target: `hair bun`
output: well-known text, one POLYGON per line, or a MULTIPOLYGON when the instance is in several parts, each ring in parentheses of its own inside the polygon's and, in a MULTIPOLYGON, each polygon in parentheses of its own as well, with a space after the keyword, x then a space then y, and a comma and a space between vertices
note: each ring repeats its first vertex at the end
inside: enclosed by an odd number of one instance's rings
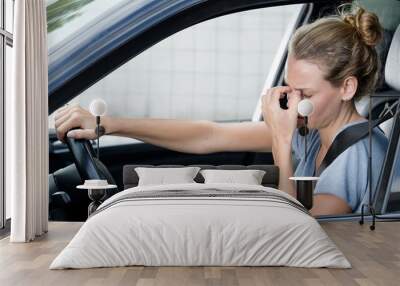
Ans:
POLYGON ((351 25, 356 29, 362 40, 366 45, 370 46, 374 46, 378 44, 382 37, 382 28, 379 22, 379 20, 376 14, 367 11, 360 7, 358 7, 355 12, 348 14, 343 14, 343 21, 351 25))

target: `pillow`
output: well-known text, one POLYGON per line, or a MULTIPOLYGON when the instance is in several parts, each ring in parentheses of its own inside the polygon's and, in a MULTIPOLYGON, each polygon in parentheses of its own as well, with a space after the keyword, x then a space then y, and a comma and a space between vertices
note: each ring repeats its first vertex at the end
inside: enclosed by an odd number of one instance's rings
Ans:
POLYGON ((206 183, 233 183, 242 184, 261 185, 264 176, 266 172, 262 170, 231 170, 209 169, 205 169, 200 171, 203 176, 206 183))
POLYGON ((153 185, 175 184, 186 183, 196 183, 194 180, 201 167, 179 167, 175 168, 169 167, 160 168, 154 167, 155 168, 141 167, 136 167, 135 170, 139 176, 138 186, 153 185))

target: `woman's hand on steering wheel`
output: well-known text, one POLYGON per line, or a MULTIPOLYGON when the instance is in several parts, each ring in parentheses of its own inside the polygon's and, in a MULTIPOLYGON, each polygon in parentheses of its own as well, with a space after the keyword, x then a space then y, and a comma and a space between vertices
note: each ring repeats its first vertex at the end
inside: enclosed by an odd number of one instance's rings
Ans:
POLYGON ((55 115, 55 125, 58 139, 66 144, 71 153, 82 182, 88 179, 105 179, 112 184, 116 184, 115 180, 110 172, 107 168, 99 159, 95 157, 92 145, 89 140, 97 138, 95 131, 96 123, 96 117, 89 112, 78 105, 75 106, 66 106, 58 110, 55 115), (81 128, 79 129, 70 130, 74 128, 81 128), (64 137, 67 133, 68 137, 64 137))
POLYGON ((79 106, 80 105, 70 106, 66 105, 55 112, 55 125, 57 136, 59 140, 65 143, 65 136, 71 137, 77 139, 84 139, 91 140, 97 138, 95 131, 96 125, 96 117, 87 110, 79 106), (73 128, 78 128, 80 129, 70 130, 73 128))

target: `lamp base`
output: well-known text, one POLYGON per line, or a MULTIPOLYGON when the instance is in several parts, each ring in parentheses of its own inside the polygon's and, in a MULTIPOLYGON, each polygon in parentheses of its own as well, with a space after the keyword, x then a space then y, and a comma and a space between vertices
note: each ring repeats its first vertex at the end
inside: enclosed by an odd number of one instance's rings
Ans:
POLYGON ((105 198, 106 196, 106 189, 88 189, 88 194, 89 198, 93 201, 89 204, 88 209, 88 218, 93 212, 97 211, 96 210, 101 204, 105 198))

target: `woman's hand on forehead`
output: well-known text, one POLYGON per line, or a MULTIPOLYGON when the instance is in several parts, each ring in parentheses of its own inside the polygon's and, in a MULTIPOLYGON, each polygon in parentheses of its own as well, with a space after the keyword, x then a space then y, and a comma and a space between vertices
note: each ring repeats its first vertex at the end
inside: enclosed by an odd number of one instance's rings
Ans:
POLYGON ((288 92, 292 92, 292 89, 288 86, 277 86, 263 91, 262 96, 262 104, 264 105, 268 105, 273 104, 271 105, 275 106, 277 105, 279 108, 279 99, 284 97, 284 95, 290 93, 288 92))
POLYGON ((298 119, 297 103, 301 100, 300 91, 295 90, 288 86, 278 86, 266 90, 262 97, 262 113, 264 121, 271 129, 272 134, 274 134, 275 145, 279 150, 278 145, 287 146, 291 140, 293 133, 297 127, 298 119), (287 93, 288 101, 288 109, 282 108, 279 99, 284 97, 287 93))
POLYGON ((288 107, 289 109, 294 108, 298 109, 297 108, 298 103, 302 100, 302 95, 301 91, 293 89, 292 90, 290 93, 287 93, 288 97, 288 107))
POLYGON ((270 95, 272 92, 276 93, 276 92, 281 94, 283 97, 283 94, 287 93, 292 91, 292 88, 288 86, 278 86, 270 88, 266 88, 262 91, 261 95, 266 96, 266 95, 270 95))

